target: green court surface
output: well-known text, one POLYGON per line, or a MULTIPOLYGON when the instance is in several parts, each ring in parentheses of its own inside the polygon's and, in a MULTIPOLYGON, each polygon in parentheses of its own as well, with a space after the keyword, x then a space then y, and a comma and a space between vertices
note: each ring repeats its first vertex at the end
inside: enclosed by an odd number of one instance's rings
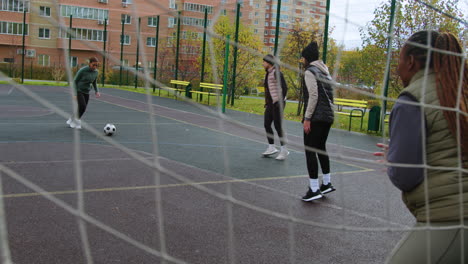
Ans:
MULTIPOLYGON (((383 167, 377 163, 372 155, 379 138, 332 129, 327 147, 331 156, 332 180, 338 190, 318 202, 306 203, 299 199, 306 191, 308 180, 302 141, 302 125, 296 122, 284 121, 290 154, 285 162, 260 156, 266 147, 262 116, 228 110, 222 116, 215 109, 168 98, 152 97, 149 105, 147 95, 114 89, 101 88, 102 98, 91 97, 88 109, 83 118, 84 129, 77 131, 67 127, 66 118, 37 101, 39 97, 68 113, 72 111, 69 91, 63 87, 28 86, 38 97, 32 98, 17 89, 0 95, 0 161, 9 247, 15 263, 83 263, 87 239, 94 263, 162 263, 161 251, 169 263, 228 263, 235 259, 235 263, 310 263, 382 263, 402 234, 401 230, 413 225, 413 220, 400 200, 400 195, 387 178, 383 167), (92 220, 86 218, 87 237, 79 227, 76 215, 79 193, 83 194, 84 211, 92 220), (106 123, 113 123, 118 129, 113 137, 105 137, 102 130, 106 123), (56 202, 51 196, 65 203, 56 202)), ((11 86, 1 85, 0 91, 11 91, 11 86)))

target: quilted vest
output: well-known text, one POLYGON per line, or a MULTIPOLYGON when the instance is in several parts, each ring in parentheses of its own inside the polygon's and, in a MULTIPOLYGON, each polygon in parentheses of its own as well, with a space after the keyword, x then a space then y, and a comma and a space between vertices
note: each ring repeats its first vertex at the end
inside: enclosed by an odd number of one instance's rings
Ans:
MULTIPOLYGON (((328 82, 321 81, 323 80, 331 81, 331 76, 327 75, 322 72, 315 66, 311 66, 306 69, 313 73, 317 80, 318 98, 316 107, 314 112, 310 120, 316 122, 334 123, 333 96, 333 86, 328 82)), ((308 105, 309 95, 306 85, 303 85, 304 108, 303 113, 304 117, 308 105)))
POLYGON ((424 74, 424 70, 423 70, 414 75, 408 87, 403 90, 402 94, 411 94, 418 102, 422 102, 428 105, 422 107, 425 116, 427 132, 425 140, 426 158, 427 165, 431 167, 426 170, 426 176, 423 182, 410 192, 403 192, 403 200, 408 208, 419 222, 425 222, 429 219, 432 222, 447 221, 456 221, 460 220, 460 209, 462 204, 463 210, 463 218, 468 218, 468 174, 456 169, 461 167, 457 145, 455 138, 451 133, 442 111, 430 106, 440 106, 436 88, 436 78, 434 72, 430 72, 425 79, 424 74), (460 194, 459 186, 460 177, 462 186, 462 193, 460 194), (428 196, 427 202, 425 197, 426 191, 426 186, 427 184, 428 196), (449 167, 454 169, 444 170, 440 167, 449 167), (422 93, 425 86, 424 97, 422 93))

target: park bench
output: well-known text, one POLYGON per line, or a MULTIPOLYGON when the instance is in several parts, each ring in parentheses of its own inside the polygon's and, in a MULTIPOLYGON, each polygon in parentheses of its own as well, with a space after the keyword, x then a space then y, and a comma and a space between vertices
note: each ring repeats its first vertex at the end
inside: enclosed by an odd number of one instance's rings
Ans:
POLYGON ((193 94, 196 94, 197 96, 197 101, 199 100, 199 96, 206 95, 208 96, 208 104, 209 106, 210 96, 214 96, 219 94, 222 92, 223 88, 223 84, 217 84, 201 82, 199 86, 200 88, 200 90, 195 90, 189 91, 193 94))
POLYGON ((356 117, 361 119, 361 125, 360 127, 362 131, 362 125, 366 111, 368 106, 368 102, 364 100, 342 99, 344 98, 334 98, 334 103, 337 107, 337 111, 335 111, 337 114, 342 115, 349 116, 349 126, 348 130, 350 131, 351 128, 352 118, 356 117), (350 109, 350 111, 345 111, 344 112, 343 107, 350 109))
MULTIPOLYGON (((170 80, 170 84, 176 85, 174 86, 176 87, 164 87, 169 90, 173 90, 174 92, 175 97, 177 98, 177 92, 179 95, 183 92, 185 93, 187 90, 187 86, 191 85, 190 84, 190 82, 186 81, 174 80, 170 80), (179 86, 183 87, 184 88, 179 88, 179 86)), ((169 91, 168 92, 169 94, 169 91)))
POLYGON ((256 91, 256 95, 258 96, 260 94, 265 92, 265 87, 261 86, 254 88, 256 91))

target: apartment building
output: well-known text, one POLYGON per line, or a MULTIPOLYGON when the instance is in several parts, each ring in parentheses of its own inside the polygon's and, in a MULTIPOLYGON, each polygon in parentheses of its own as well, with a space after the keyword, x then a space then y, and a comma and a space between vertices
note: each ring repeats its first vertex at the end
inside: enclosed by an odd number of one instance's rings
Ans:
MULTIPOLYGON (((71 66, 82 66, 91 55, 102 59, 102 52, 106 44, 107 63, 110 67, 120 65, 121 59, 124 66, 135 66, 137 61, 138 34, 142 43, 138 56, 139 63, 153 68, 156 42, 156 23, 159 16, 158 59, 161 55, 168 58, 157 63, 173 64, 173 58, 169 58, 169 50, 174 48, 179 10, 181 15, 180 20, 181 32, 180 61, 194 60, 200 51, 200 45, 191 40, 196 39, 200 40, 203 35, 204 9, 208 9, 208 21, 210 25, 215 15, 227 15, 234 24, 237 0, 160 0, 156 1, 136 0, 36 0, 32 1, 14 0, 0 0, 0 63, 20 63, 22 59, 23 31, 23 21, 25 21, 24 40, 26 65, 63 66, 66 62, 66 51, 70 51, 69 62, 71 66), (73 32, 71 40, 69 32, 73 32)), ((264 37, 265 48, 272 49, 274 44, 277 0, 250 0, 241 2, 241 22, 252 26, 254 33, 264 37)), ((313 19, 324 20, 325 8, 324 0, 282 0, 280 28, 282 32, 286 32, 294 20, 299 19, 303 21, 313 19)))
MULTIPOLYGON (((297 22, 304 24, 310 24, 317 23, 322 30, 324 27, 326 11, 326 0, 281 0, 279 31, 280 36, 287 34, 292 27, 297 22)), ((250 16, 253 20, 254 32, 259 35, 263 36, 264 48, 265 52, 273 52, 274 44, 275 42, 278 7, 278 0, 251 0, 252 10, 250 16)))

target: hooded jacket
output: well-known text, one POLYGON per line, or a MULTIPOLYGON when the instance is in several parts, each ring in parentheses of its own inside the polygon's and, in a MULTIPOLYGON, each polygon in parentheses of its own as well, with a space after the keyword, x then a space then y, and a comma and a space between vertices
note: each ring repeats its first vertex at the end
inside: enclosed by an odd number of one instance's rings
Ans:
POLYGON ((333 87, 331 84, 332 79, 329 73, 328 68, 320 59, 312 62, 306 70, 304 76, 305 85, 303 90, 304 98, 304 120, 319 122, 334 123, 333 98, 333 87))

